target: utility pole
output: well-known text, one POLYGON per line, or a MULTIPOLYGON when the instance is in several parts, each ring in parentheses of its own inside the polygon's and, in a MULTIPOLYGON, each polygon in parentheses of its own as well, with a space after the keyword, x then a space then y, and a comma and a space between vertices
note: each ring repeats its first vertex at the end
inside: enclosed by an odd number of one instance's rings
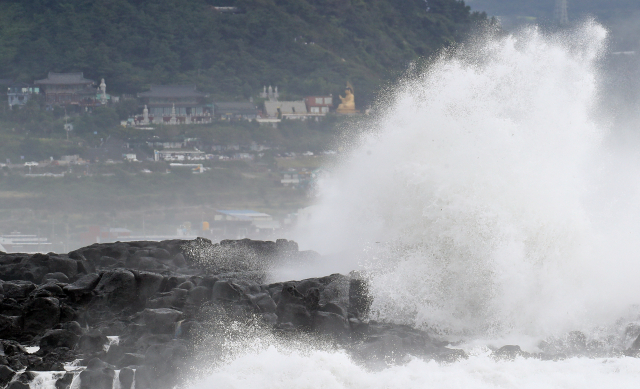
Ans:
POLYGON ((69 117, 68 116, 65 107, 65 115, 64 117, 65 121, 64 128, 66 132, 67 141, 68 139, 69 141, 69 130, 70 132, 73 128, 73 125, 69 123, 68 122, 69 117))
POLYGON ((568 6, 567 1, 569 0, 556 0, 554 16, 554 18, 558 23, 559 25, 563 26, 568 24, 569 23, 568 16, 568 6))

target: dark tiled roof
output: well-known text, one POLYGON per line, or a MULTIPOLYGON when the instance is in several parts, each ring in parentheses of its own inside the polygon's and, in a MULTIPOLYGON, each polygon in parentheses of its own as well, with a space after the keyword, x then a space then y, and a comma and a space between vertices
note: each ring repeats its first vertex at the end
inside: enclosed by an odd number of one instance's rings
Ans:
POLYGON ((48 78, 40 80, 37 80, 33 83, 37 84, 52 85, 63 84, 94 84, 94 81, 87 79, 85 79, 82 72, 78 73, 60 73, 48 72, 48 78))
POLYGON ((138 97, 205 97, 207 94, 197 91, 195 85, 151 85, 150 90, 146 92, 138 93, 138 97))
POLYGON ((227 114, 225 113, 234 114, 257 114, 257 108, 254 103, 248 102, 214 102, 216 113, 221 114, 227 114))
POLYGON ((81 95, 93 96, 94 98, 97 94, 97 88, 96 88, 92 86, 87 86, 82 89, 75 92, 76 94, 81 95))
POLYGON ((265 110, 268 115, 272 117, 277 116, 277 109, 280 108, 282 114, 306 114, 307 110, 305 102, 303 101, 265 101, 264 104, 265 110))

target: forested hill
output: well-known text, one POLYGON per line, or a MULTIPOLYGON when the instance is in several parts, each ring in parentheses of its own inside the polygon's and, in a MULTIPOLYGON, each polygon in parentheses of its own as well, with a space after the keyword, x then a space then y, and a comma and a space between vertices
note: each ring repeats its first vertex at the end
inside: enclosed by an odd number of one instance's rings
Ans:
MULTIPOLYGON (((556 0, 468 0, 467 2, 475 9, 485 10, 493 15, 510 16, 526 16, 535 17, 543 21, 552 19, 554 15, 556 0)), ((636 0, 567 0, 569 16, 573 19, 581 19, 588 16, 596 17, 601 22, 607 22, 640 10, 640 1, 636 0)))
POLYGON ((281 93, 293 98, 311 94, 339 93, 347 79, 353 83, 360 100, 370 98, 381 82, 404 68, 409 61, 429 55, 450 43, 461 39, 475 23, 486 18, 484 14, 473 13, 461 0, 119 0, 3 0, 0 4, 0 78, 12 78, 27 82, 46 77, 47 72, 83 71, 86 77, 96 80, 104 77, 111 93, 135 93, 154 83, 194 83, 217 98, 245 99, 261 90, 263 85, 278 85, 281 93), (236 6, 241 13, 222 13, 213 7, 236 6))

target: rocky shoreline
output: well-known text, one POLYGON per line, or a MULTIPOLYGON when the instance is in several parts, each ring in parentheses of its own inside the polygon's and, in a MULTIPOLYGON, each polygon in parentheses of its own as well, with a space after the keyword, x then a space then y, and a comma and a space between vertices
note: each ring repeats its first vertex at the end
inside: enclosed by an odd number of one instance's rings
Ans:
MULTIPOLYGON (((296 242, 284 240, 275 241, 229 240, 214 244, 204 238, 191 241, 180 240, 96 244, 64 254, 0 254, 0 388, 27 389, 40 372, 53 372, 50 388, 111 389, 115 385, 122 389, 143 389, 172 388, 190 377, 194 359, 209 335, 231 322, 251 322, 279 336, 293 336, 300 334, 338 345, 371 369, 389 363, 400 363, 410 355, 446 362, 468 357, 463 351, 412 327, 367 320, 370 303, 366 283, 357 273, 266 284, 266 273, 271 266, 322 260, 317 253, 299 251, 296 242)), ((571 353, 585 354, 602 352, 576 332, 565 348, 549 345, 548 353, 526 354, 517 346, 505 346, 494 351, 496 358, 532 357, 544 359, 560 359, 571 353)), ((640 355, 640 336, 630 348, 620 353, 632 356, 640 355)))

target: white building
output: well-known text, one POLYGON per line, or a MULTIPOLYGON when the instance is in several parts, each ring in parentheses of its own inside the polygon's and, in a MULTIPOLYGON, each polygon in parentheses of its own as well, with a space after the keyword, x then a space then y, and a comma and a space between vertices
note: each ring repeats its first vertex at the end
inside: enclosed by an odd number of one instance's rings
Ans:
POLYGON ((166 149, 162 150, 154 150, 154 160, 157 161, 163 160, 166 161, 197 161, 206 159, 204 152, 199 150, 191 150, 181 149, 177 150, 173 149, 166 149))

